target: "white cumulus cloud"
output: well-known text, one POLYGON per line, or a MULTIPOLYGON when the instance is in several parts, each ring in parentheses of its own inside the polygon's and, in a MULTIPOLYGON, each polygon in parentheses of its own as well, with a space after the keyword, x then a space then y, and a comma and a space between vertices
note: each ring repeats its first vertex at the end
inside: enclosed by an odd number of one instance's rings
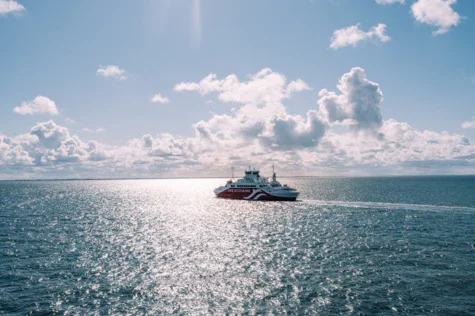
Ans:
POLYGON ((156 94, 151 98, 151 102, 156 103, 160 103, 165 104, 170 102, 169 98, 165 97, 164 97, 159 93, 157 94, 156 94))
POLYGON ((335 30, 331 39, 330 48, 336 50, 344 47, 351 46, 355 47, 359 42, 368 40, 372 39, 381 41, 382 42, 386 42, 390 40, 390 37, 385 34, 386 25, 381 23, 377 25, 372 27, 366 32, 360 29, 359 24, 336 30, 335 30))
POLYGON ((453 10, 452 6, 458 1, 454 0, 419 0, 411 6, 411 10, 414 17, 418 22, 427 24, 438 28, 433 33, 434 35, 438 35, 446 33, 450 30, 450 28, 459 24, 461 20, 461 18, 459 14, 453 10))
POLYGON ((472 121, 466 121, 461 124, 461 127, 465 129, 475 128, 475 116, 474 118, 473 116, 472 121))
POLYGON ((307 90, 311 90, 307 83, 300 79, 298 79, 298 80, 290 82, 288 86, 287 87, 287 95, 289 95, 294 92, 298 92, 307 90))
POLYGON ((235 74, 230 75, 223 79, 217 79, 217 74, 210 74, 198 82, 182 82, 175 85, 174 91, 197 91, 203 96, 213 92, 217 93, 220 100, 224 102, 230 102, 246 104, 264 104, 280 102, 283 98, 289 98, 292 93, 310 89, 308 85, 302 80, 293 81, 286 85, 286 80, 285 76, 273 71, 269 68, 266 68, 251 76, 249 81, 241 82, 235 74))
POLYGON ((214 115, 209 121, 201 121, 195 124, 197 138, 201 140, 200 146, 215 150, 219 148, 224 151, 251 143, 255 144, 254 151, 267 150, 271 148, 278 150, 289 150, 293 148, 315 147, 325 131, 326 126, 319 114, 313 111, 308 111, 306 120, 299 115, 293 116, 287 113, 282 101, 289 98, 294 93, 310 89, 306 83, 300 79, 287 83, 285 76, 266 68, 250 76, 248 81, 240 81, 236 75, 230 75, 223 79, 218 79, 215 74, 210 74, 198 82, 183 82, 175 85, 175 91, 198 91, 202 96, 216 91, 220 100, 226 103, 237 103, 243 105, 230 116, 226 115, 214 115))
POLYGON ((23 102, 21 106, 13 108, 13 111, 18 114, 23 115, 43 114, 58 115, 59 112, 54 101, 44 96, 40 95, 30 101, 23 102))
POLYGON ((17 13, 21 12, 25 10, 24 6, 13 0, 0 0, 0 16, 3 15, 5 15, 11 13, 17 13))
POLYGON ((109 65, 107 66, 101 66, 96 72, 97 75, 105 77, 111 77, 117 79, 123 80, 127 79, 126 72, 124 69, 122 69, 115 65, 109 65))
POLYGON ((346 121, 360 129, 377 128, 381 126, 382 122, 382 116, 380 110, 380 105, 383 99, 383 94, 378 84, 367 79, 364 69, 355 66, 350 72, 343 75, 340 80, 337 86, 340 94, 323 89, 318 93, 320 98, 318 102, 322 114, 330 123, 346 121))

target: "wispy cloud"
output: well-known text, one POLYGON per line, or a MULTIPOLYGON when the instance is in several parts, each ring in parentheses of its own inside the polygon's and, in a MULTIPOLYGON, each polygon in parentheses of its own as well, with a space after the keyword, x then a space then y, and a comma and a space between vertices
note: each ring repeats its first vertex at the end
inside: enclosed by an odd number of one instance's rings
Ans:
POLYGON ((201 15, 200 0, 192 0, 192 31, 191 29, 192 35, 193 45, 199 46, 201 41, 201 15))
POLYGON ((106 66, 101 66, 96 72, 97 75, 105 77, 111 77, 116 79, 125 80, 128 78, 125 74, 127 72, 123 69, 122 69, 115 65, 110 65, 106 66))
POLYGON ((404 4, 405 2, 405 0, 376 0, 377 3, 381 5, 387 5, 391 4, 396 3, 404 4))
POLYGON ((359 24, 334 31, 333 35, 331 39, 330 48, 337 50, 344 47, 351 46, 355 47, 359 42, 367 40, 372 39, 378 40, 382 42, 386 42, 390 40, 390 37, 385 34, 386 25, 381 23, 377 25, 370 28, 369 31, 365 32, 359 28, 359 24))
POLYGON ((81 131, 93 133, 96 133, 105 132, 105 129, 103 128, 98 128, 94 130, 95 129, 84 128, 82 129, 81 130, 81 131))

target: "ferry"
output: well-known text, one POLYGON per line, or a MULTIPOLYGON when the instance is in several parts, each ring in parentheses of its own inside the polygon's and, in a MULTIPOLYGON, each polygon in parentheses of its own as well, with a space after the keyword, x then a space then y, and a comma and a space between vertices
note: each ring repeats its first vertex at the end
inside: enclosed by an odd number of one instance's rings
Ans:
POLYGON ((259 175, 259 170, 249 168, 249 170, 245 170, 245 174, 244 178, 234 180, 234 168, 232 168, 232 178, 228 180, 225 186, 221 186, 215 189, 214 192, 218 198, 250 200, 269 201, 295 201, 300 193, 296 189, 292 188, 285 184, 283 185, 277 181, 276 174, 274 171, 274 166, 272 166, 273 174, 271 181, 259 175))

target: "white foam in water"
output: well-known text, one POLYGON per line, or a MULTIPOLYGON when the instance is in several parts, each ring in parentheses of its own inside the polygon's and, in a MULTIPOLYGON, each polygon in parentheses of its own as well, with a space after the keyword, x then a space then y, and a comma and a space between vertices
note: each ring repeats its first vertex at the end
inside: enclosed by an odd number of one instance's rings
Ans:
POLYGON ((425 211, 448 212, 446 211, 471 212, 475 212, 475 208, 471 207, 455 206, 431 205, 417 204, 387 203, 381 202, 364 202, 342 201, 335 201, 313 200, 302 200, 302 202, 315 205, 326 206, 337 206, 353 208, 368 208, 375 209, 398 210, 406 210, 425 211))
POLYGON ((18 204, 17 203, 17 207, 22 207, 26 205, 30 204, 39 200, 41 199, 35 198, 33 199, 32 199, 22 202, 18 204))

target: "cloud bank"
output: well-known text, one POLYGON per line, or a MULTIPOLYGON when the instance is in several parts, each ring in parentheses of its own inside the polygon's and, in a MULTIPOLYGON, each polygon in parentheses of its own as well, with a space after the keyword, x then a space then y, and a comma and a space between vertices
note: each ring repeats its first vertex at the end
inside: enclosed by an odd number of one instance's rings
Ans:
POLYGON ((112 146, 93 140, 86 142, 65 127, 57 124, 52 120, 36 124, 28 133, 12 137, 0 134, 0 178, 138 177, 189 176, 208 176, 225 175, 230 166, 245 168, 251 164, 266 169, 275 163, 283 173, 298 175, 334 175, 475 173, 475 146, 468 138, 460 134, 415 129, 407 123, 383 118, 381 111, 383 104, 383 91, 377 82, 369 80, 364 69, 357 67, 342 75, 337 83, 335 91, 324 89, 319 91, 316 107, 303 115, 289 113, 283 101, 292 99, 293 94, 311 90, 308 84, 300 79, 289 81, 284 75, 266 68, 242 81, 235 74, 220 79, 216 74, 211 74, 196 82, 192 81, 178 83, 174 88, 178 93, 193 92, 234 105, 236 109, 230 114, 216 114, 193 125, 194 135, 187 137, 168 134, 153 135, 147 134, 131 139, 120 146, 112 146))

